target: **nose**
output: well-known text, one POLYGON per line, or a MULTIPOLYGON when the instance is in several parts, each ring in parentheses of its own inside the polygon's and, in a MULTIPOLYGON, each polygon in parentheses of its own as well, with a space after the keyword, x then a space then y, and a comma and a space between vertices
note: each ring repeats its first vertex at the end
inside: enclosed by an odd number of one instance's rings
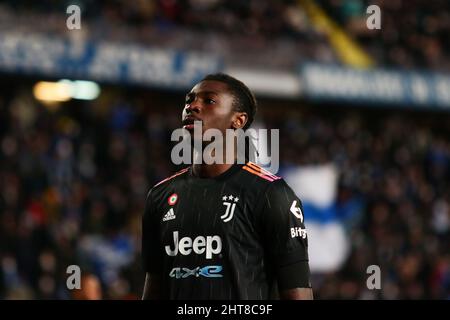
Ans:
POLYGON ((187 114, 196 113, 198 113, 200 110, 197 102, 195 101, 194 101, 190 103, 185 105, 185 110, 187 114))

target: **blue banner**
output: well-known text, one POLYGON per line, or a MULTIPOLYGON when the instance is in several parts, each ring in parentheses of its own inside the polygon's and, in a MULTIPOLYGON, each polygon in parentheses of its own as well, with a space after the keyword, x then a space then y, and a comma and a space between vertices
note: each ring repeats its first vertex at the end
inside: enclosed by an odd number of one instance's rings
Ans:
POLYGON ((190 87, 207 74, 222 70, 222 63, 219 57, 211 55, 177 51, 168 49, 150 48, 136 45, 106 42, 90 42, 81 40, 51 37, 47 35, 8 33, 1 33, 0 38, 0 71, 32 75, 92 80, 113 83, 124 83, 138 85, 185 89, 190 87))
POLYGON ((408 107, 440 108, 450 110, 450 76, 438 73, 376 69, 366 70, 353 69, 339 66, 308 63, 301 66, 300 71, 303 92, 305 96, 313 100, 326 100, 336 102, 341 102, 396 105, 408 107))

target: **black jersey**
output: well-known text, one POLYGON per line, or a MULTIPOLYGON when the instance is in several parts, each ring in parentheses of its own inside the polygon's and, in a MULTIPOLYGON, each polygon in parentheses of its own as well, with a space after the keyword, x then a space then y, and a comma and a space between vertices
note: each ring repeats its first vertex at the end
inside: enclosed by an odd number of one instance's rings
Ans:
POLYGON ((304 224, 301 202, 284 180, 266 171, 253 163, 249 162, 244 165, 235 165, 219 176, 212 178, 201 178, 193 176, 191 168, 187 168, 153 187, 148 194, 143 221, 142 251, 145 272, 162 275, 162 291, 164 299, 270 299, 274 283, 285 289, 310 286, 307 247, 307 235, 304 224))

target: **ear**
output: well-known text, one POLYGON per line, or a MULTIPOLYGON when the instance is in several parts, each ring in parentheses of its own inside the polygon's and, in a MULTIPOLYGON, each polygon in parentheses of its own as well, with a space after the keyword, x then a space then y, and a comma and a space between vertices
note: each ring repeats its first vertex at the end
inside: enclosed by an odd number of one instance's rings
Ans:
POLYGON ((244 127, 248 120, 248 116, 247 113, 243 112, 236 112, 233 117, 232 124, 232 128, 235 129, 240 129, 244 127))

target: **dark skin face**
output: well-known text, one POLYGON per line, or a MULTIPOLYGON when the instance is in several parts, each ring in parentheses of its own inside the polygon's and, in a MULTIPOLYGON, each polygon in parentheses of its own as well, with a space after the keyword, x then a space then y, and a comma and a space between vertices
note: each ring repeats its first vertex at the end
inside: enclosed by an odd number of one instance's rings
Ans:
MULTIPOLYGON (((209 80, 198 83, 186 96, 186 100, 182 115, 183 123, 183 127, 192 133, 193 131, 193 121, 202 121, 202 133, 209 129, 216 129, 220 130, 225 140, 226 129, 242 129, 248 120, 247 113, 236 111, 233 105, 234 101, 234 96, 230 91, 227 84, 219 81, 209 80)), ((228 163, 218 164, 195 164, 192 169, 196 175, 203 177, 213 177, 219 175, 229 169, 233 165, 228 163)))
MULTIPOLYGON (((202 121, 203 132, 209 129, 214 128, 220 130, 224 135, 227 129, 235 129, 242 128, 248 120, 246 112, 237 112, 233 105, 234 97, 228 88, 227 84, 219 81, 207 80, 201 82, 194 86, 192 90, 186 95, 186 100, 182 115, 183 124, 191 123, 192 119, 202 121)), ((190 131, 192 127, 188 125, 184 127, 190 131)))

